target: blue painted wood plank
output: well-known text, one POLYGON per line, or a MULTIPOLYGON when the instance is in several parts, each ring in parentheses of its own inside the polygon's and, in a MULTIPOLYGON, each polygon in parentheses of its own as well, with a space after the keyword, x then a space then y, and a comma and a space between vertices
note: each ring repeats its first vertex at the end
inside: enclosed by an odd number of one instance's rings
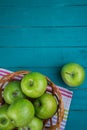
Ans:
POLYGON ((55 66, 61 66, 61 65, 66 63, 69 62, 76 62, 82 64, 84 67, 87 66, 87 59, 86 61, 87 55, 87 48, 83 47, 84 48, 60 48, 54 47, 56 48, 0 48, 0 53, 2 57, 1 58, 0 66, 3 67, 7 67, 11 66, 15 67, 20 66, 33 66, 31 67, 38 66, 47 67, 52 66, 50 67, 55 66))
POLYGON ((67 123, 66 128, 65 130, 86 130, 87 128, 87 121, 86 123, 87 119, 87 111, 70 111, 69 116, 67 123))
POLYGON ((53 47, 57 46, 55 47, 68 46, 70 47, 75 46, 87 46, 87 36, 84 34, 87 34, 87 27, 82 27, 74 28, 76 27, 66 28, 51 28, 53 27, 40 28, 36 27, 38 28, 0 28, 0 46, 5 47, 5 46, 8 47, 13 47, 11 46, 16 47, 53 47))
POLYGON ((87 6, 62 6, 62 7, 55 4, 54 6, 50 7, 38 7, 24 8, 10 7, 0 7, 0 26, 5 26, 3 27, 10 26, 14 26, 18 27, 23 26, 87 26, 87 6))
POLYGON ((82 110, 87 111, 87 84, 85 89, 81 89, 83 85, 77 89, 72 89, 73 93, 73 97, 72 100, 73 98, 71 105, 71 110, 75 110, 79 111, 82 110))
POLYGON ((8 6, 13 5, 14 7, 14 5, 19 7, 23 7, 26 6, 24 7, 38 6, 53 6, 54 4, 63 6, 64 5, 82 5, 87 4, 87 0, 61 0, 63 1, 59 0, 49 0, 51 1, 47 0, 42 1, 44 0, 36 0, 38 1, 34 0, 33 1, 31 0, 7 0, 9 1, 5 0, 0 0, 0 5, 2 5, 6 6, 4 5, 8 6))

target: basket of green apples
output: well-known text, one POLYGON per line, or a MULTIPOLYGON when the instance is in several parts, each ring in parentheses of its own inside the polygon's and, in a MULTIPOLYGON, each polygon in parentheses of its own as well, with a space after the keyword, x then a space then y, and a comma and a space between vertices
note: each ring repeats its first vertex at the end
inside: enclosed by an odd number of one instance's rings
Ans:
POLYGON ((60 129, 60 125, 64 115, 64 107, 61 94, 58 87, 56 87, 56 86, 49 78, 38 72, 21 71, 17 71, 6 75, 4 76, 0 79, 0 130, 56 130, 56 128, 60 129), (53 116, 55 116, 56 115, 56 122, 54 125, 53 120, 53 116))

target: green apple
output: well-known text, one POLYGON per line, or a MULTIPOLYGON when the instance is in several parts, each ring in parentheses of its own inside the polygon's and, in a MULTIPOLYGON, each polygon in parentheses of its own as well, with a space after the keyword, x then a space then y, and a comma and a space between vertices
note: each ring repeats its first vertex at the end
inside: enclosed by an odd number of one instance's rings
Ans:
POLYGON ((27 126, 32 119, 33 119, 35 111, 34 108, 33 104, 28 100, 26 99, 17 99, 19 100, 15 100, 9 107, 7 112, 8 116, 16 127, 23 127, 27 126))
POLYGON ((41 97, 37 98, 34 102, 35 112, 37 117, 41 119, 47 119, 53 116, 57 110, 57 105, 58 105, 57 101, 54 96, 49 93, 44 93, 41 97))
POLYGON ((20 130, 42 130, 43 128, 43 121, 40 119, 36 117, 34 117, 31 121, 27 127, 19 128, 17 129, 20 130))
POLYGON ((22 98, 26 97, 25 96, 21 89, 21 82, 19 81, 12 81, 8 83, 5 87, 3 93, 3 97, 6 103, 11 104, 17 99, 22 98))
POLYGON ((11 130, 15 127, 14 126, 10 120, 7 115, 7 111, 9 106, 6 104, 1 106, 0 107, 0 130, 11 130))
POLYGON ((29 122, 29 126, 28 124, 30 130, 42 130, 43 128, 43 121, 40 119, 36 117, 34 117, 30 123, 29 122))
POLYGON ((62 68, 61 71, 61 75, 63 80, 68 86, 72 86, 72 87, 76 86, 80 86, 84 81, 85 77, 85 72, 84 68, 80 65, 76 63, 67 63, 69 64, 65 64, 62 68))
POLYGON ((45 76, 38 72, 32 72, 24 76, 21 82, 21 86, 22 90, 26 96, 27 95, 28 97, 35 98, 40 97, 42 95, 44 95, 42 94, 46 91, 47 85, 47 81, 45 77, 45 76))

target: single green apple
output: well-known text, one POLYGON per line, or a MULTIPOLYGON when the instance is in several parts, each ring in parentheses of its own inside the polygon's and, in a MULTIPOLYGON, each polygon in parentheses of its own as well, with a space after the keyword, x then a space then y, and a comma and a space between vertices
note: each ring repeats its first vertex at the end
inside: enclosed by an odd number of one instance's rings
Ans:
POLYGON ((3 93, 3 97, 6 103, 11 104, 17 99, 22 98, 26 97, 25 96, 21 89, 21 82, 19 81, 12 81, 8 83, 5 87, 3 93))
POLYGON ((36 117, 34 117, 30 123, 29 122, 29 126, 28 124, 30 130, 42 130, 43 128, 43 121, 40 119, 36 117))
POLYGON ((57 105, 58 105, 57 101, 54 96, 49 93, 44 93, 41 97, 37 98, 34 102, 35 112, 36 116, 41 119, 47 119, 53 116, 57 110, 57 105))
POLYGON ((32 72, 24 76, 21 82, 21 86, 22 90, 26 96, 27 94, 28 97, 35 98, 40 97, 42 95, 44 95, 42 94, 46 91, 47 85, 47 81, 45 77, 45 76, 40 73, 36 72, 32 72))
POLYGON ((19 100, 15 100, 9 107, 7 112, 8 116, 16 127, 23 127, 27 126, 32 119, 33 119, 35 111, 34 108, 33 104, 28 100, 26 99, 17 99, 19 100))
POLYGON ((0 130, 11 130, 15 127, 14 126, 10 120, 7 115, 7 111, 9 106, 6 104, 1 106, 0 107, 0 130))
POLYGON ((61 75, 63 80, 68 86, 72 86, 72 87, 81 85, 84 81, 85 77, 85 72, 84 68, 80 65, 76 63, 67 63, 69 64, 65 64, 62 68, 61 71, 61 75))

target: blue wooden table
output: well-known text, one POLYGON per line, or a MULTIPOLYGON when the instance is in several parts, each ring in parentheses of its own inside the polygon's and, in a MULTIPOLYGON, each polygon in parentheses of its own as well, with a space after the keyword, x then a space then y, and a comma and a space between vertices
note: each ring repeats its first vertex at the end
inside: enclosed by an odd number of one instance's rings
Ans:
POLYGON ((74 93, 73 98, 70 109, 67 125, 65 130, 86 130, 87 128, 87 75, 85 81, 80 87, 73 89, 75 88, 70 88, 64 84, 65 83, 61 80, 60 71, 63 64, 70 62, 75 62, 80 64, 84 67, 86 72, 87 72, 87 0, 0 0, 0 67, 14 71, 20 70, 24 70, 38 71, 46 75, 54 82, 58 85, 63 86, 63 87, 73 91, 74 93))

